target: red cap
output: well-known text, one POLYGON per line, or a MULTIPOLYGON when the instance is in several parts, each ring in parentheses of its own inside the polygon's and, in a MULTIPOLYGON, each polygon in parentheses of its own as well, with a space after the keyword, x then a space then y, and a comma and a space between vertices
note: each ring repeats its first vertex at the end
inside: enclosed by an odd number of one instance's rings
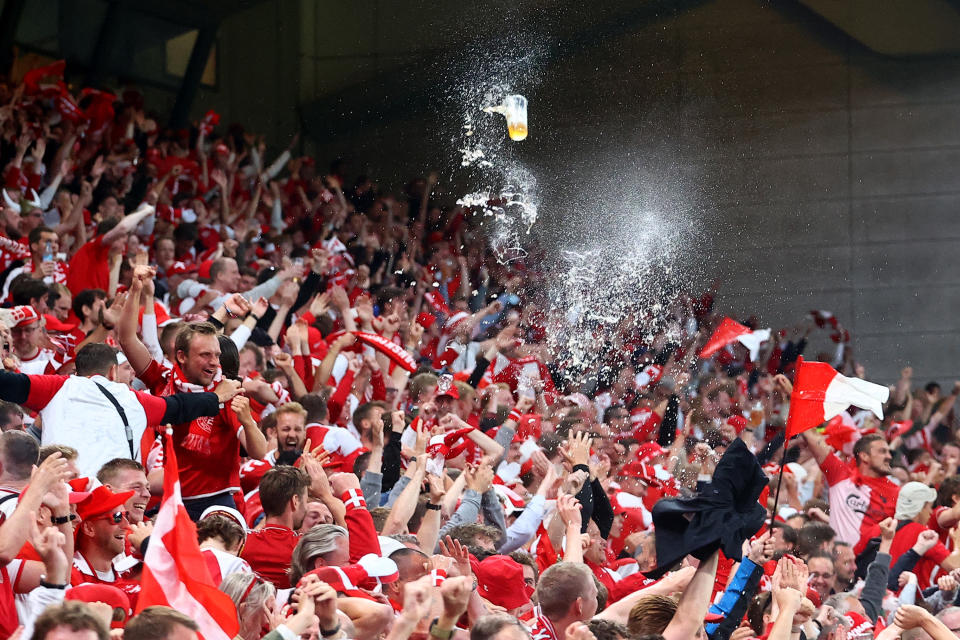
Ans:
POLYGON ((478 582, 478 591, 480 595, 492 603, 510 610, 518 608, 529 603, 534 589, 524 582, 522 565, 505 555, 491 555, 478 564, 475 571, 478 582))
POLYGON ((94 489, 86 499, 78 504, 78 515, 83 520, 91 520, 112 513, 134 495, 135 491, 128 491, 119 493, 115 493, 105 486, 101 485, 94 489))
POLYGON ((651 466, 635 460, 628 463, 622 467, 618 475, 622 476, 635 478, 640 480, 649 486, 659 484, 655 469, 651 466))
POLYGON ((427 312, 420 312, 416 318, 416 322, 420 325, 425 329, 429 329, 436 321, 436 316, 427 312))
POLYGON ((68 483, 74 492, 86 492, 90 482, 88 477, 79 477, 69 480, 68 483))
POLYGON ((748 421, 744 416, 740 415, 734 415, 727 418, 727 423, 734 427, 735 430, 738 435, 748 426, 748 421))
POLYGON ((47 330, 59 333, 69 333, 78 326, 78 325, 67 322, 60 321, 56 316, 49 314, 44 314, 45 324, 47 330))
POLYGON ((371 590, 376 588, 378 583, 388 583, 396 581, 399 577, 398 571, 395 563, 388 558, 379 557, 372 554, 368 554, 360 559, 360 563, 341 567, 333 566, 325 566, 311 571, 303 576, 314 575, 334 588, 338 593, 342 593, 349 597, 359 597, 373 600, 363 589, 371 590))
POLYGON ((642 443, 636 453, 636 459, 640 462, 646 462, 656 457, 667 454, 669 452, 656 442, 649 441, 642 443))
POLYGON ((211 270, 214 260, 205 260, 199 265, 197 274, 199 278, 207 279, 211 279, 211 270))
POLYGON ((123 611, 123 617, 119 620, 111 620, 111 629, 123 629, 128 618, 132 615, 132 611, 129 599, 125 592, 118 588, 107 584, 91 583, 85 583, 67 589, 64 595, 64 599, 84 602, 88 603, 101 602, 108 604, 115 610, 119 609, 123 611))
POLYGON ((197 266, 194 264, 181 261, 177 261, 170 266, 166 273, 167 276, 180 275, 184 275, 194 273, 197 271, 197 266))
POLYGON ((13 324, 11 328, 18 327, 22 327, 30 324, 34 322, 38 322, 40 318, 39 315, 33 307, 29 305, 22 305, 11 308, 11 320, 13 324))
POLYGON ((538 414, 523 414, 520 419, 517 425, 514 441, 523 442, 530 438, 539 440, 542 435, 542 417, 538 414))

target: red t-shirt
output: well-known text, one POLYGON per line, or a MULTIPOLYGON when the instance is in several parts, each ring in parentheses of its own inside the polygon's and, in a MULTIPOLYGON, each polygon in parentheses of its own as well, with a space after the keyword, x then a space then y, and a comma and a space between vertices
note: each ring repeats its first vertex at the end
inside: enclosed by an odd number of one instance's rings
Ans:
MULTIPOLYGON (((931 585, 932 578, 942 562, 950 555, 949 550, 939 541, 935 546, 926 552, 913 569, 913 573, 917 576, 919 588, 924 590, 931 585)), ((895 535, 890 549, 891 565, 901 556, 909 550, 916 542, 920 533, 929 529, 924 524, 912 522, 900 528, 895 535)))
POLYGON ((96 236, 79 248, 70 261, 69 272, 67 279, 67 286, 74 295, 86 289, 101 289, 106 291, 109 286, 109 266, 108 262, 110 246, 103 243, 103 236, 96 236))
MULTIPOLYGON (((239 469, 241 464, 239 434, 243 427, 233 410, 226 406, 215 417, 198 417, 194 422, 207 421, 210 427, 210 453, 200 453, 182 446, 183 440, 189 432, 192 422, 174 426, 174 443, 179 469, 182 495, 184 499, 204 497, 226 492, 234 492, 240 489, 239 469)), ((156 395, 169 395, 170 389, 168 381, 172 371, 153 360, 148 368, 138 377, 156 395)))
POLYGON ((5 566, 0 566, 0 636, 5 637, 10 637, 19 625, 19 620, 15 605, 15 599, 12 582, 5 566))
POLYGON ((254 572, 273 584, 277 589, 285 589, 291 587, 288 573, 291 563, 292 553, 301 536, 291 529, 281 525, 269 524, 259 530, 251 531, 248 535, 240 557, 249 563, 254 572))

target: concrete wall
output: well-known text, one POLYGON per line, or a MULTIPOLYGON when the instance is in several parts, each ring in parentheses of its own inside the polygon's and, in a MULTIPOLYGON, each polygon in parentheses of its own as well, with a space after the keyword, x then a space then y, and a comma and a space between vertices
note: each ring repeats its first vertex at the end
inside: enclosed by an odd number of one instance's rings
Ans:
MULTIPOLYGON (((297 106, 300 102, 297 57, 300 27, 300 0, 273 0, 260 3, 227 17, 218 30, 216 42, 218 57, 217 83, 215 87, 201 86, 192 105, 191 120, 200 120, 209 108, 220 113, 222 125, 237 122, 242 123, 248 130, 265 135, 271 146, 271 153, 281 151, 300 128, 297 106)), ((174 91, 142 87, 147 103, 160 113, 168 113, 177 97, 174 91)), ((163 50, 159 46, 155 54, 162 65, 163 50)))
MULTIPOLYGON (((703 280, 722 276, 720 307, 737 316, 756 314, 765 326, 796 324, 809 309, 830 309, 856 335, 855 349, 873 379, 890 382, 904 364, 912 364, 920 378, 948 380, 960 377, 954 346, 960 336, 960 277, 950 263, 960 248, 960 223, 955 212, 960 201, 960 61, 952 59, 895 60, 874 55, 796 4, 755 0, 690 1, 684 10, 623 27, 621 35, 600 29, 592 43, 566 49, 538 73, 538 83, 526 89, 531 101, 531 137, 514 153, 536 171, 544 201, 542 212, 548 226, 571 216, 569 194, 591 190, 601 213, 610 203, 603 200, 632 184, 640 202, 696 224, 698 242, 688 247, 703 280)), ((322 157, 345 153, 370 166, 374 175, 398 179, 429 169, 458 163, 451 145, 427 144, 436 128, 451 125, 440 114, 424 113, 390 120, 339 139, 313 141, 322 157)), ((356 57, 365 77, 380 54, 404 55, 381 26, 362 41, 337 44, 327 53, 356 57)), ((344 86, 343 58, 328 75, 316 66, 312 91, 301 85, 302 99, 344 86)), ((404 21, 395 14, 389 24, 409 42, 423 42, 432 32, 430 20, 404 21)), ((384 3, 357 2, 374 22, 384 3)), ((822 335, 816 337, 811 352, 830 345, 822 335)), ((600 3, 591 14, 599 21, 608 3, 600 3)), ((579 27, 588 32, 594 26, 586 16, 579 27)))

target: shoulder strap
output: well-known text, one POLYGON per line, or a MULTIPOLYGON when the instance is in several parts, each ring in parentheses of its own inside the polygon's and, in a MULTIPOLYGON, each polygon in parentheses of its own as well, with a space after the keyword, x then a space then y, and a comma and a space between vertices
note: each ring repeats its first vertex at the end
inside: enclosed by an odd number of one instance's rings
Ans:
POLYGON ((136 459, 135 457, 133 443, 133 434, 124 410, 115 397, 104 387, 101 384, 94 381, 94 383, 97 387, 116 409, 124 425, 127 440, 130 452, 131 459, 136 459))

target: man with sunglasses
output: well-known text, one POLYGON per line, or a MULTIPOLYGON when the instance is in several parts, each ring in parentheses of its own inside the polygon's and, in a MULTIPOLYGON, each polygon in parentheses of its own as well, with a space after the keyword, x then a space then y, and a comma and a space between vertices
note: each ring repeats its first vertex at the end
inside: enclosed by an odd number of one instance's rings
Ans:
POLYGON ((134 495, 133 491, 115 493, 105 486, 99 486, 76 507, 81 522, 76 537, 76 549, 71 579, 72 586, 89 583, 113 585, 126 593, 130 599, 131 605, 134 609, 140 589, 139 576, 141 568, 140 563, 128 568, 117 568, 115 558, 124 552, 126 535, 129 525, 124 503, 134 495))

